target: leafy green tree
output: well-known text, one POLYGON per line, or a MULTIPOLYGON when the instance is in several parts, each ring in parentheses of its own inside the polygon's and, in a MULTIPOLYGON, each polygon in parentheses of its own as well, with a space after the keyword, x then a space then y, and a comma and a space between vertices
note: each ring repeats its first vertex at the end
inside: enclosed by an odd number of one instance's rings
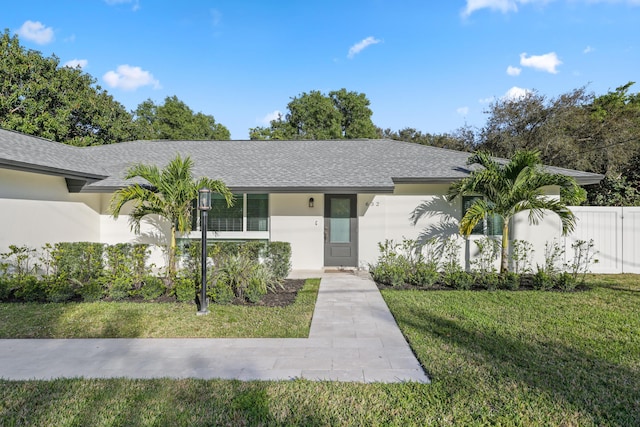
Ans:
POLYGON ((105 91, 95 85, 96 80, 79 68, 61 67, 57 56, 45 57, 38 51, 28 50, 21 46, 17 36, 11 37, 7 29, 0 38, 0 127, 79 146, 107 144, 131 139, 133 127, 131 115, 105 91))
POLYGON ((391 131, 391 129, 382 130, 378 128, 378 133, 380 137, 390 139, 449 149, 460 151, 472 152, 476 146, 474 130, 468 126, 464 126, 451 133, 437 134, 424 133, 413 128, 405 128, 398 131, 391 131))
POLYGON ((469 158, 467 164, 483 166, 482 168, 474 169, 469 176, 452 184, 446 197, 450 202, 463 195, 479 195, 484 196, 474 201, 460 221, 459 230, 463 236, 468 237, 476 225, 489 216, 499 216, 503 221, 501 262, 501 272, 508 272, 509 220, 518 213, 528 211, 529 224, 537 224, 547 211, 557 214, 561 220, 563 234, 571 232, 575 225, 575 216, 567 207, 567 203, 576 203, 581 194, 580 188, 573 178, 545 171, 540 159, 540 152, 520 150, 516 152, 508 163, 503 164, 490 157, 486 152, 477 152, 469 158), (545 196, 543 188, 549 186, 560 186, 563 190, 564 201, 545 196))
POLYGON ((338 91, 333 91, 326 95, 318 91, 303 93, 291 100, 287 106, 289 112, 284 116, 271 121, 270 127, 258 127, 250 129, 250 139, 256 139, 323 140, 330 139, 377 138, 378 132, 371 119, 372 112, 369 107, 370 103, 365 94, 361 94, 342 89, 338 91))
POLYGON ((230 140, 230 131, 224 126, 216 122, 213 116, 204 114, 200 112, 195 113, 182 101, 175 96, 166 97, 163 104, 157 105, 149 99, 141 103, 134 112, 134 121, 137 139, 152 140, 160 139, 167 140, 230 140))
POLYGON ((194 162, 188 157, 183 159, 178 155, 162 170, 154 165, 137 164, 131 167, 126 174, 125 179, 141 178, 145 180, 146 184, 134 183, 115 192, 111 200, 110 210, 113 217, 118 218, 123 207, 129 202, 133 203, 129 219, 131 227, 135 233, 139 233, 142 219, 148 215, 157 215, 162 217, 170 223, 171 227, 168 252, 169 256, 169 276, 174 278, 176 270, 176 234, 191 231, 191 218, 192 202, 197 199, 199 189, 208 188, 214 193, 221 194, 226 200, 228 207, 233 205, 233 195, 222 181, 205 178, 194 179, 192 171, 194 162))

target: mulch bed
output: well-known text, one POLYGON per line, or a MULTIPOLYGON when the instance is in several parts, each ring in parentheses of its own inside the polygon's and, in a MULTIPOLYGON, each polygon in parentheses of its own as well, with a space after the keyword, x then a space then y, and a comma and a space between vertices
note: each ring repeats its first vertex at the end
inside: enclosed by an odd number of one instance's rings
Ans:
POLYGON ((264 296, 260 302, 254 304, 243 300, 238 299, 233 302, 233 304, 240 305, 266 306, 273 307, 283 307, 292 304, 296 299, 298 291, 304 286, 305 280, 299 279, 287 279, 283 282, 282 287, 277 287, 275 292, 269 292, 264 296))

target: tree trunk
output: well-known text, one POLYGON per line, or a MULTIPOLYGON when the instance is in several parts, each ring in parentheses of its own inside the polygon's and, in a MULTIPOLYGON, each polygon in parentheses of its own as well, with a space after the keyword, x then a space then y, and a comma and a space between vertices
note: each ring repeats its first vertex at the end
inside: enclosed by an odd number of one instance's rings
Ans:
POLYGON ((171 230, 170 245, 169 249, 168 272, 168 276, 173 280, 175 275, 176 269, 176 229, 175 225, 172 225, 171 230))
POLYGON ((501 264, 500 273, 504 273, 508 272, 508 255, 509 233, 509 219, 503 217, 502 247, 501 256, 501 264))

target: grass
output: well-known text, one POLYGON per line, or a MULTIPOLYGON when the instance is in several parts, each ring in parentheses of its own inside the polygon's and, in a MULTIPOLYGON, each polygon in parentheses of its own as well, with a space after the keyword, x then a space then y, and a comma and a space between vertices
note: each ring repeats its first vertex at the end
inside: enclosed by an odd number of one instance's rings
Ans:
POLYGON ((175 338, 198 337, 233 337, 242 338, 265 337, 280 337, 284 338, 307 337, 319 285, 320 279, 309 279, 300 291, 294 304, 286 307, 239 306, 225 305, 209 305, 210 314, 206 316, 196 316, 196 308, 194 304, 115 302, 78 303, 51 303, 47 304, 29 303, 10 303, 0 304, 0 338, 175 338))
POLYGON ((498 425, 631 426, 640 425, 640 277, 628 275, 590 277, 595 284, 590 291, 567 293, 527 291, 519 292, 404 291, 384 290, 383 295, 416 353, 432 378, 432 384, 360 384, 304 381, 256 382, 187 380, 67 379, 48 381, 0 381, 0 425, 373 425, 498 425))

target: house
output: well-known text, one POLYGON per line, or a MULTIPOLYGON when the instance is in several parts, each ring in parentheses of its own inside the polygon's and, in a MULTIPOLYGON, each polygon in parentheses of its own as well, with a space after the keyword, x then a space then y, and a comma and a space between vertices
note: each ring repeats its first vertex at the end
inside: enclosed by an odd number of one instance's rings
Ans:
MULTIPOLYGON (((378 243, 388 239, 416 238, 434 233, 454 235, 463 212, 464 201, 446 202, 443 197, 452 182, 466 176, 470 170, 466 163, 469 153, 391 140, 267 141, 136 141, 93 147, 74 147, 0 128, 0 253, 12 244, 36 247, 60 241, 143 242, 162 245, 163 234, 157 229, 167 225, 151 217, 138 236, 131 232, 126 214, 114 220, 108 210, 113 191, 129 184, 122 178, 133 163, 165 165, 178 154, 191 157, 194 162, 194 175, 223 180, 237 197, 236 207, 229 209, 214 199, 209 237, 213 239, 236 240, 258 239, 291 242, 294 270, 320 270, 326 267, 366 267, 378 258, 378 243), (410 220, 411 212, 424 201, 433 211, 414 226, 410 220)), ((537 248, 544 248, 544 243, 560 235, 560 221, 548 214, 540 225, 530 226, 524 214, 514 219, 512 238, 528 239, 537 248)), ((552 171, 572 176, 582 185, 597 183, 603 176, 573 170, 548 168, 552 171)), ((559 188, 548 188, 549 196, 558 197, 559 188)), ((182 238, 200 238, 200 232, 194 231, 182 238)), ((471 255, 462 253, 467 262, 471 255)))

